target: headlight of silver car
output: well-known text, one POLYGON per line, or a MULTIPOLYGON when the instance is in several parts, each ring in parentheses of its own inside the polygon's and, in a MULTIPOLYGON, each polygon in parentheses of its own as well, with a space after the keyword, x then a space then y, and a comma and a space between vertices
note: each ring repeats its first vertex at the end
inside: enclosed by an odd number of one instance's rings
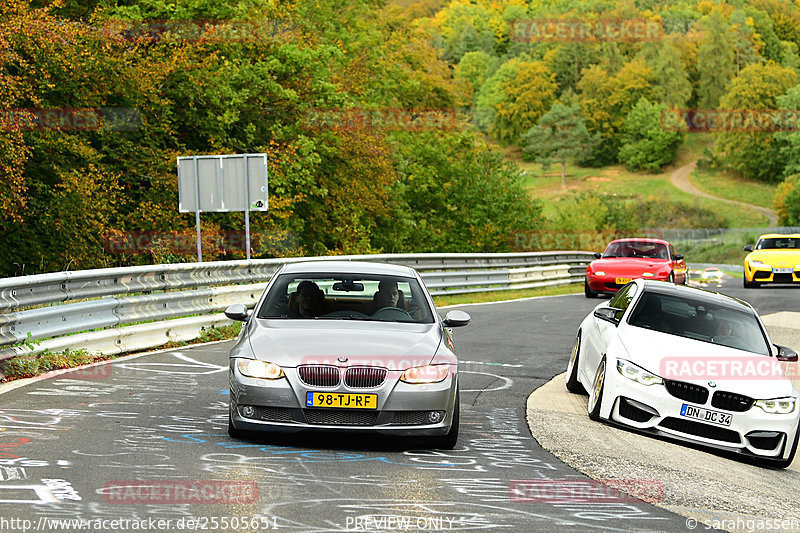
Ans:
POLYGON ((401 375, 400 380, 407 383, 414 384, 423 384, 441 382, 449 375, 449 365, 429 365, 409 368, 401 375))
POLYGON ((261 361, 253 359, 245 359, 241 358, 237 360, 238 371, 244 375, 249 377, 272 380, 279 379, 285 376, 285 375, 281 367, 274 363, 261 361))
POLYGON ((797 399, 793 397, 764 400, 758 400, 754 403, 768 414, 788 414, 794 411, 797 399))
POLYGON ((662 384, 663 382, 662 378, 645 370, 642 368, 628 361, 621 359, 617 361, 617 369, 619 373, 625 377, 643 385, 653 385, 662 384))

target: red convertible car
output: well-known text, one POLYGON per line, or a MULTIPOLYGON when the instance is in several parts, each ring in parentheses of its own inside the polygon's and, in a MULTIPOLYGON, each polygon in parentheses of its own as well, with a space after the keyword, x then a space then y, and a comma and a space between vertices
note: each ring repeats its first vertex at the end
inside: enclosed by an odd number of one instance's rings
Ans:
POLYGON ((585 294, 587 298, 594 298, 600 293, 614 293, 633 279, 640 278, 667 281, 678 284, 687 284, 687 268, 682 255, 676 254, 674 247, 668 241, 645 238, 629 238, 611 241, 602 254, 596 253, 596 259, 589 264, 586 271, 585 294))

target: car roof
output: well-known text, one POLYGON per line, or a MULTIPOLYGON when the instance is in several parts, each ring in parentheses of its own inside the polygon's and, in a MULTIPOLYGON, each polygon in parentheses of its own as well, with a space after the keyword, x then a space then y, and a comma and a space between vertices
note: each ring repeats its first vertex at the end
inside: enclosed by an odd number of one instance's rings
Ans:
POLYGON ((669 245, 669 242, 661 239, 649 238, 624 238, 620 239, 617 239, 610 242, 609 245, 613 243, 622 242, 633 242, 631 241, 640 242, 657 243, 669 245))
POLYGON ((415 270, 406 266, 385 263, 354 261, 318 260, 316 261, 307 261, 292 263, 288 263, 281 272, 281 274, 288 273, 321 273, 344 274, 352 273, 359 274, 391 275, 407 277, 415 277, 415 270))
POLYGON ((770 234, 766 234, 759 236, 758 240, 762 239, 767 238, 800 238, 800 233, 783 234, 771 233, 770 234))
POLYGON ((710 290, 688 286, 678 285, 663 281, 639 279, 637 282, 641 282, 645 291, 690 298, 728 307, 751 313, 756 313, 751 305, 743 300, 710 290))

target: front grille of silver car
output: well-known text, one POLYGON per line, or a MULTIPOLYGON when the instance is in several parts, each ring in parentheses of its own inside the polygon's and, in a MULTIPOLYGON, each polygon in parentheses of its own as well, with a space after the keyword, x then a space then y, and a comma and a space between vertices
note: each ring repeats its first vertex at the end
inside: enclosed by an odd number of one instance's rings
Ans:
POLYGON ((418 425, 431 424, 427 419, 428 411, 398 411, 393 413, 393 416, 391 421, 391 425, 418 425))
POLYGON ((305 365, 298 367, 298 374, 302 382, 308 385, 316 387, 335 387, 339 385, 340 377, 339 369, 337 367, 328 365, 305 365))
POLYGON ((308 424, 318 425, 349 426, 372 426, 376 423, 379 413, 376 411, 352 410, 320 409, 306 409, 304 411, 306 418, 308 424))
POLYGON ((276 422, 291 422, 292 420, 291 414, 288 408, 276 407, 255 407, 256 413, 255 418, 265 421, 276 422))
POLYGON ((386 368, 374 367, 351 367, 346 370, 345 377, 345 385, 350 388, 372 388, 379 387, 385 380, 388 372, 386 368))

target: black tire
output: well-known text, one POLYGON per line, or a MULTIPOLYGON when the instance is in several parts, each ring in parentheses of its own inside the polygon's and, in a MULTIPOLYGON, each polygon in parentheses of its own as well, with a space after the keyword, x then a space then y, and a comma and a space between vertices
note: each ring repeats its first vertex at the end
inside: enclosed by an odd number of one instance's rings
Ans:
POLYGON ((428 441, 431 448, 451 450, 456 447, 459 432, 460 416, 460 394, 457 390, 453 415, 453 420, 449 432, 443 436, 435 437, 431 437, 428 441))
POLYGON ((757 282, 748 282, 746 276, 746 274, 743 278, 743 287, 746 288, 759 288, 760 284, 757 282))
POLYGON ((795 436, 791 451, 787 459, 773 460, 764 459, 758 463, 764 466, 775 468, 782 469, 789 467, 792 463, 796 454, 798 446, 798 440, 800 437, 800 426, 798 426, 795 436))
POLYGON ((600 421, 600 413, 602 405, 602 400, 604 389, 606 365, 606 361, 603 357, 596 373, 592 389, 589 393, 589 401, 588 410, 590 419, 596 421, 600 421))
POLYGON ((671 271, 670 273, 667 281, 671 283, 675 284, 675 278, 674 271, 671 271))
POLYGON ((581 336, 580 332, 578 332, 570 357, 567 369, 566 378, 566 388, 569 392, 579 394, 585 394, 586 392, 584 388, 577 378, 578 372, 578 366, 581 336))
POLYGON ((598 295, 598 293, 590 289, 588 284, 588 280, 585 280, 584 288, 585 290, 585 297, 588 298, 596 298, 598 295))

